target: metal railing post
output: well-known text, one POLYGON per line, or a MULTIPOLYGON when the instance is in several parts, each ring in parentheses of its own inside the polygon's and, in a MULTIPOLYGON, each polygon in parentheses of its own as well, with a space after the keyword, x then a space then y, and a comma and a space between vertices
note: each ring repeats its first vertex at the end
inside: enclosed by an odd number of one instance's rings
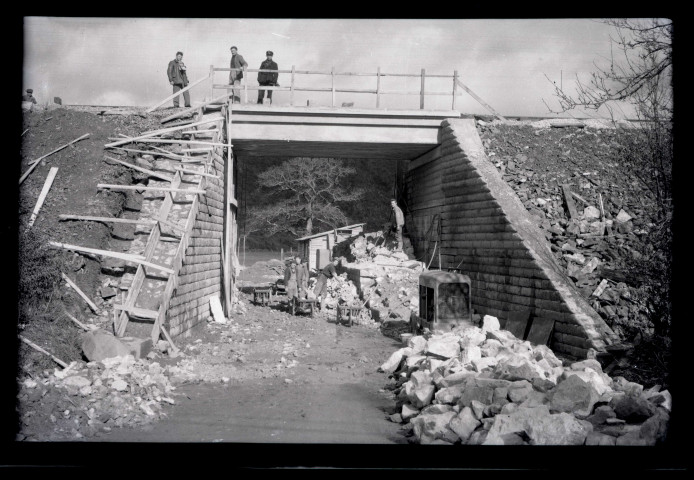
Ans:
POLYGON ((420 102, 420 109, 424 109, 424 101, 425 81, 425 69, 421 69, 421 81, 420 102))

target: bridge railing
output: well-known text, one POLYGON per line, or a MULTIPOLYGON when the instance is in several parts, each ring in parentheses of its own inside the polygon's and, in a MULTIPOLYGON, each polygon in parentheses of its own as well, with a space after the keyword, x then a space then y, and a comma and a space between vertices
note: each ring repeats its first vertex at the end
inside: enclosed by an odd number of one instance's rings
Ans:
POLYGON ((381 72, 380 66, 375 73, 337 72, 333 66, 330 71, 297 70, 294 65, 290 70, 273 70, 244 68, 240 69, 218 68, 211 66, 211 72, 229 72, 242 70, 244 74, 240 85, 235 87, 227 84, 212 84, 213 89, 228 89, 236 88, 242 91, 244 104, 248 102, 248 91, 268 90, 277 91, 287 91, 290 95, 290 105, 294 106, 295 98, 294 93, 299 91, 312 92, 331 92, 331 106, 336 107, 336 93, 366 93, 375 95, 376 108, 380 108, 382 95, 419 95, 420 110, 425 108, 425 97, 432 95, 440 96, 445 95, 451 97, 451 109, 456 110, 456 98, 461 94, 460 87, 473 95, 471 91, 459 81, 457 69, 452 75, 438 75, 426 74, 425 68, 418 74, 390 73, 381 72), (285 74, 290 74, 289 86, 271 86, 249 85, 247 73, 262 72, 285 74), (380 80, 387 77, 399 77, 420 78, 420 90, 384 90, 380 80), (375 88, 336 88, 336 81, 337 77, 375 77, 375 88), (317 75, 330 77, 330 87, 317 87, 297 86, 296 80, 299 75, 317 75), (425 89, 427 79, 435 79, 451 79, 451 88, 447 91, 429 91, 425 89))

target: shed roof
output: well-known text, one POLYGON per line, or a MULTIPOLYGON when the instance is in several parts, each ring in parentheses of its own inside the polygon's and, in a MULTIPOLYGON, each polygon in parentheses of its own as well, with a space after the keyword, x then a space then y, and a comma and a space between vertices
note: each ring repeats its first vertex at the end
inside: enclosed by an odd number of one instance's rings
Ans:
POLYGON ((355 224, 341 227, 318 233, 312 235, 306 236, 299 238, 295 239, 298 241, 301 241, 310 239, 322 236, 328 234, 332 233, 337 230, 338 231, 348 229, 365 225, 365 223, 358 223, 360 224, 355 224))

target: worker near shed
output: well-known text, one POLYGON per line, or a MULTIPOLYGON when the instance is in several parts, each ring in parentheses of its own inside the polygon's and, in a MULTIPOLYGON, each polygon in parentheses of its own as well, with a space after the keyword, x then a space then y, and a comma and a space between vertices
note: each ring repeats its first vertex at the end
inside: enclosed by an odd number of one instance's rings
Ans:
POLYGON ((236 46, 232 46, 230 49, 231 53, 230 68, 235 70, 230 70, 229 80, 229 84, 238 88, 232 88, 233 94, 232 103, 241 103, 240 96, 240 88, 241 80, 243 77, 243 68, 249 66, 242 55, 238 54, 238 50, 236 46))
POLYGON ((25 102, 30 102, 34 104, 37 104, 36 98, 33 95, 33 89, 30 88, 26 90, 26 94, 22 96, 22 101, 25 102))
POLYGON ((303 264, 300 256, 296 256, 295 259, 298 294, 300 299, 305 298, 308 286, 308 280, 309 276, 306 264, 303 264))
MULTIPOLYGON (((259 71, 257 79, 260 86, 280 86, 277 82, 278 76, 278 72, 267 72, 259 71)), ((273 52, 268 50, 266 53, 266 60, 263 61, 260 66, 260 70, 278 70, 278 65, 273 60, 273 52)), ((257 103, 262 105, 264 97, 265 90, 259 88, 257 103)), ((267 97, 271 105, 272 102, 272 90, 267 90, 267 97)))
MULTIPOLYGON (((183 52, 177 51, 175 59, 170 61, 168 65, 167 72, 169 82, 173 87, 173 93, 175 94, 186 86, 187 86, 189 82, 187 76, 186 67, 182 60, 183 56, 183 52)), ((183 92, 185 107, 191 107, 189 91, 187 90, 183 92)), ((173 99, 173 104, 175 108, 179 107, 180 95, 176 95, 173 99)))
POLYGON ((334 266, 338 263, 338 258, 333 258, 322 270, 318 276, 316 284, 314 291, 317 299, 320 298, 320 310, 323 310, 324 308, 327 297, 327 280, 338 275, 334 266))
POLYGON ((403 239, 402 234, 404 223, 404 216, 402 210, 398 207, 395 199, 391 199, 391 205, 393 214, 393 225, 397 240, 398 248, 397 246, 398 251, 402 251, 403 247, 403 239))

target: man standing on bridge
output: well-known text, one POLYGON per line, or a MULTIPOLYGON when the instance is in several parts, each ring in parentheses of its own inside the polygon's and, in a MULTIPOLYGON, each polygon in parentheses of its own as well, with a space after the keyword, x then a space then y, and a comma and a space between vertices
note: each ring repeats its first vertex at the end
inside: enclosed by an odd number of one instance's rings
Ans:
MULTIPOLYGON (((176 58, 170 61, 168 65, 167 72, 170 85, 172 85, 174 94, 184 88, 189 82, 187 77, 186 68, 182 60, 184 54, 180 51, 176 53, 176 58)), ((183 94, 185 105, 185 107, 190 107, 190 100, 189 91, 184 91, 183 94)), ((175 108, 179 108, 179 103, 180 95, 176 95, 173 100, 173 104, 175 108)))
MULTIPOLYGON (((264 72, 260 71, 258 75, 257 79, 260 86, 280 86, 277 82, 278 76, 278 72, 264 72)), ((266 51, 266 59, 261 63, 260 70, 278 70, 278 65, 273 60, 273 51, 266 51)), ((265 92, 263 89, 258 89, 258 98, 257 103, 262 105, 265 92)), ((272 102, 272 90, 267 90, 267 97, 271 105, 272 102)))
MULTIPOLYGON (((240 86, 243 76, 243 72, 242 68, 247 67, 248 65, 244 58, 239 54, 236 46, 232 46, 230 49, 232 56, 230 62, 230 68, 235 70, 231 70, 229 77, 229 84, 238 87, 240 86)), ((233 89, 233 96, 232 103, 241 103, 240 96, 240 88, 234 88, 233 89)))

